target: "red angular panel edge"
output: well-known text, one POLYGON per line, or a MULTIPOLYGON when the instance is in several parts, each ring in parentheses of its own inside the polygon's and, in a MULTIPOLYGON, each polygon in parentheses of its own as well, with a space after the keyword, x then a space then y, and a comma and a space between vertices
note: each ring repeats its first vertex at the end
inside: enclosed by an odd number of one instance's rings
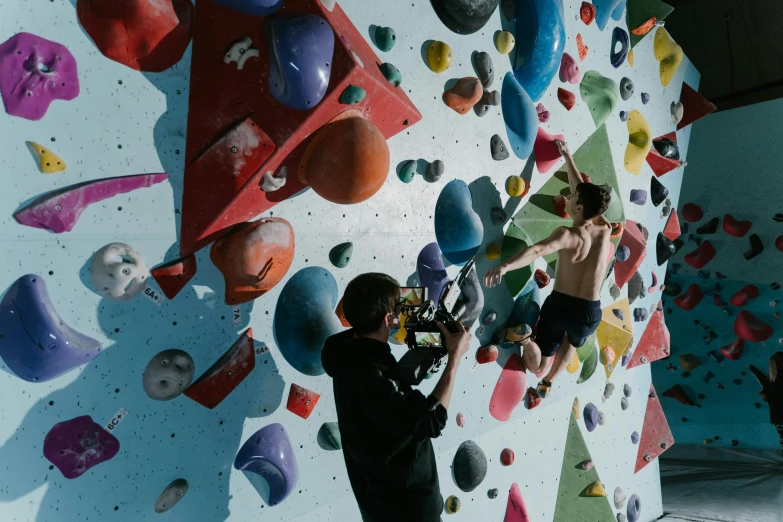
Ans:
POLYGON ((184 258, 177 259, 154 268, 150 271, 152 276, 168 299, 174 299, 179 292, 183 289, 196 273, 197 267, 195 256, 191 255, 184 258))
POLYGON ((681 230, 678 216, 676 210, 672 209, 669 217, 663 231, 663 235, 672 241, 675 241, 681 234, 681 230))
POLYGON ((620 289, 626 284, 637 270, 646 257, 646 245, 643 234, 633 220, 627 220, 618 246, 628 246, 631 251, 631 257, 627 260, 623 262, 616 262, 614 267, 616 283, 620 289), (641 250, 635 250, 633 243, 638 242, 641 246, 641 250))
POLYGON ((693 123, 699 119, 717 110, 716 106, 702 96, 685 82, 683 82, 680 98, 680 102, 682 102, 684 110, 684 115, 677 127, 677 131, 693 123))
POLYGON ((651 317, 642 336, 627 365, 628 369, 655 361, 669 356, 670 352, 670 334, 666 325, 661 303, 659 302, 658 307, 651 317), (646 357, 646 361, 642 362, 641 357, 646 357))
POLYGON ((675 442, 656 391, 651 383, 649 392, 646 412, 639 445, 634 474, 642 469, 665 451, 673 446, 675 442), (650 461, 645 460, 645 455, 650 456, 650 461), (665 443, 666 449, 660 446, 665 443))
POLYGON ((320 398, 320 394, 307 389, 294 383, 291 384, 287 403, 287 410, 307 420, 315 408, 320 398))

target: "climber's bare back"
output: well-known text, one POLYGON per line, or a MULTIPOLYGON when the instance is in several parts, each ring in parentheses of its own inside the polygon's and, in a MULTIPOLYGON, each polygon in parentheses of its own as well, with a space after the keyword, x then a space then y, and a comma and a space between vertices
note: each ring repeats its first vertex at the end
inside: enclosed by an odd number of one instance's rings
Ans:
POLYGON ((609 253, 611 230, 609 226, 589 222, 575 227, 562 227, 566 233, 565 246, 559 250, 554 289, 561 293, 591 301, 599 300, 600 290, 606 274, 607 266, 607 257, 609 253))

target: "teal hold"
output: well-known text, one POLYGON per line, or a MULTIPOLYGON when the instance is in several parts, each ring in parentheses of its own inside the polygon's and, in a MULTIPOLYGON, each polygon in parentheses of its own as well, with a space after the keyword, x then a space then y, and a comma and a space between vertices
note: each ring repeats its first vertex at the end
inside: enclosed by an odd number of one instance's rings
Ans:
POLYGON ((346 242, 332 248, 329 254, 330 261, 335 267, 342 268, 346 267, 349 263, 352 256, 353 246, 352 242, 346 242))
POLYGON ((401 73, 393 64, 389 63, 384 63, 380 65, 380 69, 382 73, 389 82, 396 87, 400 86, 402 79, 401 73))
POLYGON ((349 84, 342 93, 339 98, 339 101, 341 104, 352 105, 359 103, 365 98, 366 94, 365 89, 349 84))
POLYGON ((400 170, 398 174, 398 178, 406 184, 412 182, 416 174, 416 168, 417 164, 415 160, 407 160, 403 165, 400 170))
POLYGON ((391 27, 378 27, 375 32, 375 42, 377 47, 384 52, 389 52, 394 46, 396 42, 396 32, 391 27))

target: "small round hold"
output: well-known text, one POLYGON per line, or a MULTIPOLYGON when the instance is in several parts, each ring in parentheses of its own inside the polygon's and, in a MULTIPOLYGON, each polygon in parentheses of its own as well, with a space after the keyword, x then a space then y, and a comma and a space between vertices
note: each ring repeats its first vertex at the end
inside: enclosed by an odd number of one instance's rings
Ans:
POLYGON ((488 498, 493 499, 497 498, 499 491, 497 488, 493 488, 489 490, 488 490, 487 494, 488 498))
POLYGON ((380 65, 380 69, 385 78, 395 87, 399 87, 402 81, 402 77, 400 72, 393 64, 389 63, 384 63, 380 65))
POLYGON ((628 112, 626 111, 620 111, 619 116, 621 120, 621 121, 626 122, 628 118, 628 112))
POLYGON ((641 95, 641 99, 642 103, 646 105, 650 100, 650 94, 645 92, 642 92, 641 95))
POLYGON ((377 47, 384 52, 389 52, 393 48, 396 43, 397 38, 394 29, 387 27, 377 27, 375 31, 375 42, 377 47))
POLYGON ((495 322, 497 318, 497 313, 494 311, 489 311, 484 317, 482 320, 482 324, 487 325, 491 324, 495 322))
POLYGON ((154 400, 165 401, 173 399, 183 393, 193 380, 195 365, 193 360, 189 354, 181 350, 171 349, 157 353, 148 363, 143 373, 142 380, 143 389, 148 396, 154 400))
POLYGON ((445 171, 444 163, 440 160, 436 160, 428 165, 423 176, 426 182, 431 183, 437 182, 441 177, 445 171))
POLYGON ((445 505, 446 512, 449 514, 455 514, 460 510, 461 506, 461 502, 459 498, 453 495, 447 498, 445 505))
POLYGON ((500 249, 497 245, 493 244, 489 244, 487 248, 486 255, 487 255, 487 259, 491 261, 499 258, 501 253, 500 249))
POLYGON ((465 418, 463 413, 459 412, 456 417, 456 422, 459 427, 464 427, 465 423, 465 418))
POLYGON ((186 494, 189 488, 187 480, 181 478, 175 480, 168 485, 160 495, 155 503, 154 510, 157 513, 163 513, 174 507, 186 494))
POLYGON ((338 245, 332 248, 329 253, 329 260, 336 268, 343 268, 347 266, 351 260, 353 249, 353 242, 347 242, 338 245))
POLYGON ((631 79, 626 77, 622 77, 620 84, 620 90, 621 98, 625 101, 629 100, 633 96, 634 90, 634 85, 631 79))
POLYGON ((653 460, 651 456, 649 454, 645 454, 644 457, 645 462, 651 462, 653 460))
POLYGON ((500 459, 503 466, 509 466, 513 464, 515 459, 515 455, 513 451, 509 448, 504 448, 501 453, 500 459))
POLYGON ((505 186, 507 194, 512 197, 521 197, 525 193, 526 189, 526 183, 524 179, 519 176, 513 175, 507 178, 505 186))
POLYGON ((641 363, 644 364, 648 363, 648 361, 647 357, 643 356, 640 359, 641 363))
POLYGON ((416 170, 417 162, 414 160, 407 160, 402 166, 399 171, 398 176, 399 179, 406 184, 412 182, 416 174, 416 170))
POLYGON ((505 55, 510 53, 514 49, 515 43, 514 35, 507 31, 497 31, 495 38, 495 46, 499 53, 505 55))
POLYGON ((668 444, 666 442, 662 442, 660 445, 661 448, 665 450, 668 449, 668 444))

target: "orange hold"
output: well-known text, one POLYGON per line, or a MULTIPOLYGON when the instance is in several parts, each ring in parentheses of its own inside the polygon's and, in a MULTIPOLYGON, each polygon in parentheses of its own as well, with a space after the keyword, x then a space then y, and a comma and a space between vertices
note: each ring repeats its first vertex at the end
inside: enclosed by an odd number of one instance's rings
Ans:
POLYGON ((657 21, 657 17, 652 17, 636 28, 631 31, 633 35, 639 36, 643 36, 649 33, 656 25, 657 21))
POLYGON ((623 233, 624 229, 622 223, 618 222, 616 223, 612 223, 612 229, 610 237, 611 239, 615 239, 621 237, 623 233))
POLYGON ((351 117, 334 121, 323 126, 317 133, 306 149, 300 162, 299 173, 300 180, 310 185, 317 194, 331 202, 341 204, 353 204, 367 200, 380 190, 386 179, 390 168, 390 159, 388 146, 383 135, 373 123, 361 117, 351 117))
POLYGON ((581 34, 577 34, 576 38, 576 42, 579 56, 581 61, 583 61, 586 59, 589 48, 583 43, 583 39, 581 34))
POLYGON ((345 316, 343 309, 343 298, 341 298, 335 310, 335 313, 343 326, 344 326, 350 329, 351 325, 345 316))
POLYGON ((241 304, 262 296, 282 280, 292 264, 295 248, 294 232, 289 222, 284 219, 273 217, 242 225, 213 244, 210 253, 211 260, 222 273, 225 281, 225 303, 232 305, 241 304))
POLYGON ((575 106, 576 102, 576 98, 575 94, 567 90, 562 88, 558 88, 557 95, 558 99, 565 108, 569 111, 575 106))
POLYGON ((549 275, 544 271, 540 269, 536 269, 534 275, 534 279, 536 283, 539 288, 544 288, 549 285, 551 279, 549 275))
POLYGON ((580 16, 582 21, 587 25, 591 24, 595 18, 596 14, 596 8, 592 3, 588 2, 583 2, 580 8, 580 16))
POLYGON ((466 114, 475 104, 479 102, 483 94, 483 88, 479 79, 474 77, 461 78, 452 88, 444 92, 442 98, 444 103, 453 110, 462 115, 466 114))
POLYGON ((566 219, 570 217, 568 213, 566 212, 565 208, 567 204, 567 198, 561 194, 552 197, 555 209, 555 213, 560 217, 566 219))

